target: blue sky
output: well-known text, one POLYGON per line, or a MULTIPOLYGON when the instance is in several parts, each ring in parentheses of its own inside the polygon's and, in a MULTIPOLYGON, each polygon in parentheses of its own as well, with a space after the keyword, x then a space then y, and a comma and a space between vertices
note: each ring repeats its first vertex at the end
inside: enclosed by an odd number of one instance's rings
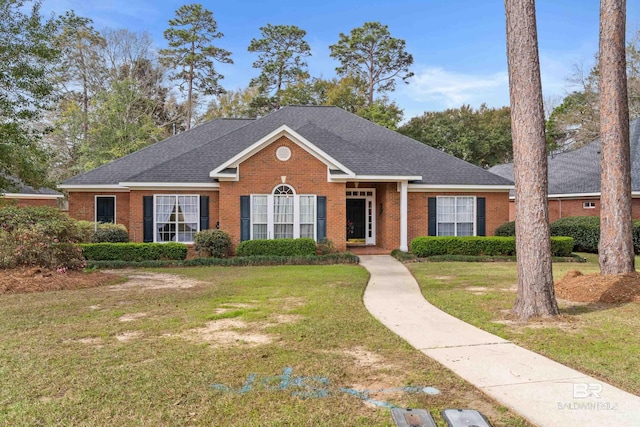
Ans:
MULTIPOLYGON (((405 120, 426 111, 437 111, 466 104, 477 107, 483 102, 494 108, 509 104, 506 52, 504 4, 502 0, 453 0, 393 1, 371 0, 278 1, 262 0, 215 2, 206 0, 200 2, 213 13, 224 36, 217 45, 233 52, 234 65, 221 65, 217 68, 225 77, 221 84, 228 89, 244 88, 259 71, 250 66, 256 57, 246 51, 251 39, 260 36, 259 27, 269 23, 295 25, 307 31, 307 39, 312 49, 312 57, 308 59, 310 75, 328 78, 335 76, 336 61, 330 58, 328 46, 336 42, 340 32, 346 33, 368 21, 378 21, 389 26, 392 36, 407 40, 407 49, 414 57, 413 71, 416 75, 409 85, 399 84, 397 90, 389 95, 405 112, 405 120)), ((571 89, 566 80, 576 65, 582 65, 589 70, 598 47, 598 29, 599 0, 538 0, 536 6, 543 89, 546 98, 560 99, 571 89)), ((111 27, 150 32, 158 48, 165 46, 162 34, 178 7, 188 2, 176 0, 44 0, 43 11, 60 14, 73 8, 78 15, 91 18, 96 28, 111 27)), ((627 35, 634 35, 640 26, 640 2, 627 2, 627 35)))

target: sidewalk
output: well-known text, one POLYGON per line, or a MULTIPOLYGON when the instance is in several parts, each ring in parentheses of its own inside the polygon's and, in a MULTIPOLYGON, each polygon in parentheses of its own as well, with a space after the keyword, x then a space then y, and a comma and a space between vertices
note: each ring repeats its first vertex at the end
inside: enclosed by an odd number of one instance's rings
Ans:
POLYGON ((470 325, 439 310, 424 299, 417 283, 406 267, 390 256, 361 256, 360 263, 370 272, 371 277, 364 295, 364 304, 371 314, 414 347, 442 364, 490 396, 540 427, 580 427, 609 425, 614 426, 640 426, 640 398, 581 373, 470 325))

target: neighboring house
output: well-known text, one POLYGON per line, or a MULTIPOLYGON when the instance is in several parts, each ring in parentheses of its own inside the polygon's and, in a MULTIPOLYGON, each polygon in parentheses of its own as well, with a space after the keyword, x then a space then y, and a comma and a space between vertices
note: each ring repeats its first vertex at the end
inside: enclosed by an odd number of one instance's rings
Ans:
POLYGON ((41 206, 58 207, 59 201, 64 198, 63 194, 57 191, 47 188, 40 188, 36 189, 13 177, 9 177, 8 179, 13 182, 15 188, 8 190, 0 189, 0 198, 10 200, 14 200, 19 207, 32 206, 41 206))
POLYGON ((289 106, 258 119, 216 119, 66 181, 58 187, 69 191, 69 215, 79 219, 117 222, 126 225, 132 241, 157 242, 175 241, 191 243, 198 230, 217 227, 231 234, 234 245, 244 240, 294 237, 329 238, 340 251, 350 244, 374 245, 388 250, 399 248, 406 250, 412 238, 421 235, 491 235, 497 226, 508 220, 509 190, 513 188, 512 182, 336 107, 289 106))
MULTIPOLYGON (((596 140, 578 149, 553 155, 548 157, 549 195, 549 215, 552 222, 560 218, 571 216, 600 216, 600 141, 596 140)), ((640 219, 640 119, 630 123, 631 170, 632 179, 633 218, 640 219)), ((494 166, 489 171, 510 180, 514 179, 513 163, 494 166)), ((510 220, 515 220, 515 207, 514 198, 512 192, 510 208, 510 220)))

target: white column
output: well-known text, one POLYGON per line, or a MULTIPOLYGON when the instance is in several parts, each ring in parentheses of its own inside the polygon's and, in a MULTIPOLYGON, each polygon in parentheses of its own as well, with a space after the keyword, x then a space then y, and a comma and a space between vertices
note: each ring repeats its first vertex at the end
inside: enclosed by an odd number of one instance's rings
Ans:
POLYGON ((400 251, 408 251, 408 181, 401 181, 400 184, 400 251))

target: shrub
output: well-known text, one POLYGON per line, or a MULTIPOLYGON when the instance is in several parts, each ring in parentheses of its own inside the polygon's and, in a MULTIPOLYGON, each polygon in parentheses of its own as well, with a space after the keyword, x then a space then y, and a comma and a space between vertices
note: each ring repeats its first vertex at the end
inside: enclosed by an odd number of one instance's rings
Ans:
POLYGON ((94 243, 90 244, 80 244, 83 250, 83 254, 87 260, 105 260, 112 261, 116 260, 129 261, 168 260, 185 260, 187 253, 187 246, 181 243, 94 243))
POLYGON ((76 220, 76 227, 78 228, 79 236, 79 243, 91 243, 95 233, 96 223, 92 221, 76 220))
POLYGON ((232 242, 229 234, 221 230, 212 229, 210 230, 204 230, 196 233, 194 241, 194 248, 198 255, 203 257, 224 258, 228 256, 231 249, 232 242))
POLYGON ((31 207, 19 208, 15 206, 8 206, 0 209, 0 268, 10 268, 18 266, 35 266, 54 269, 80 269, 86 265, 80 249, 73 244, 81 240, 80 232, 74 221, 64 214, 56 209, 47 207, 31 207))
POLYGON ((593 216, 579 216, 577 217, 568 217, 559 219, 551 224, 550 229, 552 236, 566 236, 573 237, 574 241, 574 250, 580 252, 597 253, 600 234, 600 218, 593 216))
POLYGON ((129 238, 127 230, 125 226, 121 224, 105 223, 98 223, 95 230, 91 240, 92 243, 125 243, 129 242, 129 238))
POLYGON ((511 237, 515 236, 515 221, 511 221, 503 224, 496 228, 495 232, 495 236, 504 237, 511 237))
POLYGON ((241 257, 250 256, 291 256, 312 255, 316 255, 316 244, 314 240, 309 238, 301 238, 299 239, 284 239, 262 240, 250 240, 241 242, 236 249, 236 255, 241 257))
POLYGON ((334 244, 330 239, 324 238, 319 242, 317 244, 317 254, 322 255, 326 255, 336 253, 338 252, 334 245, 334 244))
MULTIPOLYGON (((516 251, 515 237, 480 237, 476 236, 464 237, 455 237, 449 236, 445 237, 427 236, 422 236, 414 239, 411 244, 411 252, 419 257, 427 257, 444 255, 487 256, 510 256, 515 255, 516 251)), ((569 244, 573 245, 572 239, 552 237, 551 247, 553 256, 567 256, 571 253, 571 249, 567 249, 569 244)))
POLYGON ((569 257, 573 251, 574 243, 574 239, 571 237, 554 236, 556 237, 551 237, 551 248, 552 256, 559 257, 569 257))

